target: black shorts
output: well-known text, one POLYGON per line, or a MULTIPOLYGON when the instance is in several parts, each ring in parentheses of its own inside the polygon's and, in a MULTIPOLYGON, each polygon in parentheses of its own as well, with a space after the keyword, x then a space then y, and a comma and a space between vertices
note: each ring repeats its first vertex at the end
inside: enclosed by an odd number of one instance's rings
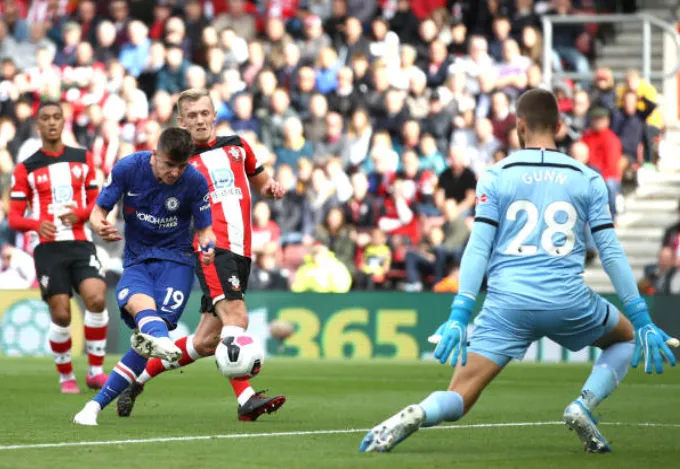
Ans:
POLYGON ((88 241, 57 241, 53 242, 40 243, 34 250, 34 259, 38 281, 39 281, 43 300, 58 294, 67 294, 72 297, 74 292, 78 292, 82 281, 89 278, 104 279, 102 267, 97 255, 94 244, 88 241))
POLYGON ((201 301, 201 312, 214 313, 214 305, 222 299, 231 300, 243 300, 247 289, 252 259, 235 254, 230 251, 217 248, 214 262, 207 266, 200 261, 200 254, 197 254, 196 267, 196 273, 202 289, 203 295, 201 301))

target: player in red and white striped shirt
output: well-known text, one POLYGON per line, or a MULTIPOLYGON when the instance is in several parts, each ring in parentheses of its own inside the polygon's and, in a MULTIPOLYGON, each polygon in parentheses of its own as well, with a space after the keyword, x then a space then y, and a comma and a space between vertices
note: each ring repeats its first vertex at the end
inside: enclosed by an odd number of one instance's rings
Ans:
MULTIPOLYGON (((194 334, 174 342, 184 353, 176 365, 157 359, 150 360, 145 370, 118 399, 118 413, 122 416, 130 415, 136 398, 142 391, 145 382, 170 368, 187 365, 202 357, 212 356, 221 338, 243 334, 248 326, 248 314, 244 299, 250 272, 252 227, 251 214, 251 184, 263 197, 282 198, 285 192, 281 185, 275 182, 259 163, 250 146, 238 136, 215 137, 215 109, 207 90, 190 89, 180 94, 177 104, 180 124, 190 131, 198 152, 189 162, 200 171, 208 181, 214 232, 217 238, 215 259, 213 265, 207 266, 197 263, 197 272, 203 291, 201 320, 194 334)), ((277 411, 285 402, 285 396, 268 397, 261 393, 256 393, 247 381, 232 380, 231 384, 239 404, 238 415, 240 421, 254 421, 262 414, 277 411)))
POLYGON ((80 294, 86 306, 84 321, 89 364, 86 385, 94 389, 101 389, 107 378, 102 369, 105 354, 108 314, 105 308, 106 285, 90 232, 86 224, 98 194, 94 167, 90 153, 85 150, 64 146, 61 137, 65 122, 61 105, 55 101, 40 104, 37 115, 37 125, 43 147, 15 168, 12 179, 9 225, 11 229, 21 232, 36 231, 39 236, 39 244, 34 251, 34 260, 43 298, 48 304, 52 319, 49 332, 49 340, 60 376, 61 392, 70 394, 79 392, 71 361, 70 300, 74 290, 80 294), (30 206, 30 215, 26 216, 27 206, 30 206))

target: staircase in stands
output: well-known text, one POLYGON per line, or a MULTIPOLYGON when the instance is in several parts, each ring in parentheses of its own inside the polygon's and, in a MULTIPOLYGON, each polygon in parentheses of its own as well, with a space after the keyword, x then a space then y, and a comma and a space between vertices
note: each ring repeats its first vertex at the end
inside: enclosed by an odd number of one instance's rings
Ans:
MULTIPOLYGON (((624 197, 623 211, 617 220, 617 232, 632 266, 637 280, 642 277, 644 266, 656 262, 665 228, 678 220, 680 195, 680 120, 667 118, 665 135, 660 147, 660 160, 657 169, 642 167, 638 174, 638 188, 624 197)), ((616 26, 617 34, 613 42, 599 47, 597 65, 610 67, 616 72, 623 72, 630 68, 642 68, 641 44, 642 30, 642 23, 627 23, 616 26), (641 53, 632 53, 633 49, 641 53)), ((584 276, 586 280, 597 292, 613 292, 613 288, 598 259, 586 269, 584 276)), ((668 5, 676 2, 671 0, 647 0, 637 3, 643 5, 642 11, 672 24, 676 21, 668 5)), ((663 70, 664 45, 663 34, 659 28, 652 28, 652 70, 663 70)), ((653 80, 652 83, 662 95, 663 89, 663 80, 653 80)), ((658 100, 663 104, 663 97, 658 100)))

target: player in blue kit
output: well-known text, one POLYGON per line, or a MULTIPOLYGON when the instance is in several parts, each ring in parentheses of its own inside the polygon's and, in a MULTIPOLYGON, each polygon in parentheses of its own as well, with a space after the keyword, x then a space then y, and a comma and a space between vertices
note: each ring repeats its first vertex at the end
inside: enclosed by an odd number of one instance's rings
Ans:
POLYGON ((372 429, 361 442, 360 451, 388 451, 420 428, 458 420, 470 410, 484 389, 512 359, 521 359, 532 342, 546 336, 574 352, 592 344, 603 350, 582 389, 580 396, 566 407, 563 418, 570 429, 575 430, 589 452, 606 453, 612 449, 597 427, 591 413, 623 380, 631 363, 634 368, 643 355, 646 373, 663 372, 663 359, 675 366, 676 359, 667 345, 678 346, 678 339, 672 339, 652 322, 645 301, 640 297, 633 274, 617 238, 608 205, 608 192, 602 177, 584 165, 555 150, 554 135, 560 125, 556 98, 548 91, 537 89, 522 94, 517 103, 517 129, 523 149, 488 169, 478 182, 475 224, 460 267, 460 289, 452 304, 449 318, 429 340, 437 345, 434 355, 444 365, 453 351, 451 366, 458 363, 448 390, 434 392, 419 404, 409 406, 372 429), (582 275, 585 255, 583 228, 586 223, 590 226, 605 269, 624 307, 625 316, 585 285, 582 275), (467 332, 468 324, 487 266, 488 280, 487 296, 468 343, 467 332))
POLYGON ((132 347, 116 365, 103 388, 74 418, 74 423, 84 425, 96 425, 99 412, 122 392, 144 370, 148 357, 156 357, 173 362, 182 357, 182 352, 169 337, 169 330, 174 329, 188 299, 194 276, 194 251, 192 243, 192 222, 202 251, 202 262, 209 264, 213 261, 215 236, 212 230, 207 181, 199 172, 188 164, 193 151, 193 142, 188 131, 178 128, 168 128, 161 134, 156 151, 135 153, 123 159, 114 166, 109 180, 100 194, 90 217, 94 230, 106 241, 117 241, 122 239, 115 227, 105 219, 121 197, 125 224, 124 271, 116 292, 122 318, 130 328, 136 329, 131 338, 132 347))

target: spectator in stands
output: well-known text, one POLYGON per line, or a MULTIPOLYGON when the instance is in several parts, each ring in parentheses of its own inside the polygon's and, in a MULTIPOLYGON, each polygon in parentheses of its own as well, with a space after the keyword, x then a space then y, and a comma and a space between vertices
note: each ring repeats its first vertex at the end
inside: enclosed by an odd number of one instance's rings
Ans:
POLYGON ((660 133, 664 125, 661 111, 656 105, 658 99, 657 92, 654 86, 642 79, 638 70, 628 70, 626 74, 625 82, 617 87, 616 91, 617 101, 617 107, 622 107, 625 93, 629 91, 635 92, 638 98, 637 109, 646 116, 646 128, 645 139, 643 140, 644 148, 644 161, 650 163, 655 162, 654 151, 654 140, 660 133))
POLYGON ((435 198, 438 207, 440 211, 444 212, 445 208, 445 201, 452 200, 456 203, 456 207, 459 217, 464 218, 470 213, 475 203, 475 193, 477 178, 470 168, 467 166, 468 158, 466 154, 466 149, 459 147, 451 147, 449 150, 448 159, 449 167, 439 175, 437 191, 435 198))
POLYGON ((501 62, 504 58, 503 50, 505 41, 511 38, 510 34, 511 30, 511 23, 509 18, 504 16, 496 16, 493 20, 492 25, 493 33, 493 37, 489 44, 489 53, 496 62, 501 62))
MULTIPOLYGON (((203 9, 199 0, 189 0, 184 2, 184 9, 186 36, 189 48, 188 52, 193 62, 203 65, 205 62, 205 49, 201 47, 202 31, 209 25, 203 13, 203 9)), ((246 37, 239 36, 246 41, 246 37)))
POLYGON ((130 33, 128 26, 130 22, 129 10, 127 1, 123 0, 114 0, 109 4, 111 19, 116 29, 117 33, 116 45, 120 47, 127 43, 130 39, 129 33, 130 33))
MULTIPOLYGON (((563 71, 562 62, 566 63, 567 66, 579 73, 589 73, 590 69, 589 63, 584 54, 589 52, 590 48, 590 37, 586 31, 584 25, 579 23, 575 24, 566 23, 553 25, 553 67, 559 72, 563 71)), ((547 13, 562 16, 574 14, 571 0, 555 0, 554 5, 554 10, 547 13)), ((582 83, 583 88, 587 89, 590 83, 585 79, 582 83)))
POLYGON ((341 158, 343 167, 347 166, 349 162, 349 148, 347 136, 343 132, 343 119, 341 115, 336 112, 327 113, 326 120, 326 126, 324 138, 315 145, 314 154, 314 158, 318 161, 333 156, 337 156, 341 158))
POLYGON ((361 107, 354 111, 350 120, 347 132, 349 157, 349 163, 352 168, 358 168, 364 163, 368 155, 373 133, 370 117, 366 108, 361 107))
POLYGON ((387 275, 391 267, 392 255, 386 236, 379 228, 372 228, 370 235, 370 241, 364 248, 362 252, 358 267, 355 284, 358 289, 365 290, 373 290, 377 288, 383 288, 387 280, 387 275))
MULTIPOLYGON (((242 68, 242 74, 244 80, 248 86, 252 86, 260 73, 260 72, 264 70, 266 57, 264 47, 260 41, 253 40, 248 43, 248 59, 242 68)), ((266 72, 271 74, 271 71, 266 72)))
POLYGON ((342 118, 347 118, 360 103, 360 97, 358 92, 354 89, 353 80, 353 72, 351 68, 346 66, 340 68, 337 73, 337 88, 327 95, 328 105, 330 110, 340 114, 342 118))
POLYGON ((437 262, 437 251, 444 239, 443 229, 436 227, 430 229, 425 238, 418 245, 407 250, 405 258, 406 282, 403 287, 404 291, 411 292, 418 292, 423 290, 423 281, 426 277, 434 274, 435 265, 437 262))
POLYGON ((291 104, 302 120, 306 120, 309 119, 310 115, 309 109, 312 96, 315 94, 315 70, 310 66, 303 66, 298 69, 295 83, 291 88, 290 92, 291 100, 291 104))
POLYGON ((366 244, 367 238, 362 238, 360 235, 367 232, 372 228, 376 226, 379 212, 379 199, 368 192, 369 187, 368 180, 365 173, 361 172, 357 172, 351 175, 351 181, 353 192, 352 197, 342 205, 345 221, 354 227, 359 234, 357 238, 360 247, 366 244))
POLYGON ((589 112, 590 106, 590 99, 586 91, 580 90, 575 93, 573 100, 574 103, 572 112, 567 115, 567 119, 565 119, 568 129, 567 136, 569 140, 565 143, 568 148, 572 143, 581 139, 585 130, 591 125, 589 112))
POLYGON ((256 256, 250 275, 248 285, 249 290, 270 291, 284 291, 288 290, 288 282, 287 273, 280 269, 277 264, 276 255, 276 246, 275 242, 271 248, 270 245, 265 246, 264 250, 256 256))
POLYGON ((304 39, 300 43, 301 60, 308 64, 314 62, 324 48, 331 47, 331 41, 327 34, 323 31, 322 20, 317 15, 311 14, 305 17, 303 24, 304 39))
POLYGON ((394 177, 389 187, 389 194, 385 198, 380 208, 380 214, 378 220, 378 227, 392 237, 393 243, 395 237, 406 239, 412 244, 417 244, 419 240, 418 220, 413 209, 409 204, 406 194, 406 185, 404 180, 394 177))
POLYGON ((615 83, 611 69, 604 67, 599 67, 595 74, 594 85, 590 91, 590 101, 595 106, 600 106, 608 108, 612 113, 617 109, 615 83))
POLYGON ((131 21, 127 27, 129 37, 129 41, 121 45, 119 58, 120 62, 128 73, 132 74, 134 77, 138 77, 146 67, 147 62, 151 45, 151 41, 148 37, 148 27, 143 23, 139 21, 131 21))
POLYGON ((493 130, 493 135, 500 143, 505 148, 508 144, 508 133, 515 128, 516 122, 516 117, 510 108, 510 101, 508 95, 501 91, 496 91, 492 96, 490 120, 493 130))
POLYGON ((622 149, 621 142, 614 132, 610 128, 610 118, 608 109, 602 107, 593 109, 590 114, 592 122, 592 128, 586 130, 581 140, 589 147, 589 164, 600 172, 606 183, 609 193, 609 201, 611 213, 613 217, 616 215, 616 199, 620 192, 621 188, 621 167, 622 149))
POLYGON ((438 293, 449 293, 453 294, 458 293, 459 285, 459 267, 457 264, 453 264, 449 269, 449 271, 447 275, 433 286, 433 292, 438 293))
POLYGON ((426 78, 426 85, 431 88, 435 88, 444 85, 447 77, 448 70, 451 64, 446 46, 441 40, 435 40, 430 44, 428 58, 429 60, 425 68, 426 78))
POLYGON ((334 49, 327 47, 321 51, 316 64, 316 89, 320 92, 325 95, 335 90, 338 87, 337 72, 342 63, 338 58, 338 54, 334 49))
POLYGON ((446 168, 446 162, 444 157, 437 146, 437 143, 434 137, 430 134, 425 133, 420 140, 420 144, 419 148, 420 152, 419 168, 424 171, 428 171, 438 177, 446 168))
POLYGON ((469 93, 476 94, 480 91, 479 77, 484 75, 493 76, 494 72, 494 63, 493 59, 488 53, 488 44, 485 36, 470 36, 469 43, 469 52, 466 57, 457 57, 449 69, 449 76, 460 72, 465 74, 466 78, 466 89, 469 93))
POLYGON ((493 126, 490 120, 486 118, 481 118, 476 121, 475 128, 475 132, 476 140, 474 146, 467 149, 470 156, 470 166, 476 175, 481 175, 488 166, 494 162, 494 155, 502 146, 501 142, 494 136, 493 130, 493 126))
POLYGON ((350 273, 342 262, 336 259, 334 254, 325 246, 318 244, 312 247, 311 254, 305 256, 303 265, 299 267, 295 274, 294 280, 291 286, 291 291, 296 292, 337 293, 344 293, 350 290, 352 282, 352 278, 350 273))
MULTIPOLYGON (((302 124, 298 117, 292 116, 287 118, 283 122, 283 140, 282 145, 275 149, 277 159, 275 165, 288 164, 292 167, 296 167, 297 162, 301 157, 313 158, 313 149, 311 144, 304 137, 302 124)), ((263 137, 263 143, 266 143, 263 137)))
POLYGON ((30 25, 30 36, 29 40, 16 44, 11 50, 10 56, 18 70, 25 71, 37 65, 37 51, 40 49, 48 49, 51 53, 52 58, 56 52, 56 47, 54 43, 46 37, 46 27, 45 23, 39 22, 30 25))
POLYGON ((25 289, 30 288, 35 281, 36 277, 33 259, 30 255, 19 249, 9 244, 4 244, 0 252, 0 290, 25 289))
POLYGON ((633 91, 629 91, 624 94, 623 104, 621 108, 614 111, 611 124, 611 128, 621 141, 622 149, 624 157, 622 160, 622 168, 624 171, 629 167, 638 165, 638 150, 640 145, 643 141, 645 134, 645 120, 656 107, 653 103, 643 112, 637 110, 638 97, 633 91))
POLYGON ((678 258, 674 251, 669 247, 664 247, 659 251, 658 260, 656 264, 646 266, 644 270, 644 277, 639 283, 640 290, 648 294, 671 295, 675 295, 680 294, 680 273, 678 270, 678 258))
POLYGON ((290 99, 288 94, 283 88, 277 88, 271 95, 269 114, 261 121, 261 138, 263 143, 270 148, 278 148, 285 144, 284 141, 291 142, 290 138, 286 139, 284 127, 286 122, 288 122, 291 118, 295 118, 300 125, 300 137, 302 137, 302 125, 295 112, 290 105, 290 99))
POLYGON ((17 0, 5 0, 2 13, 3 20, 6 25, 8 32, 16 42, 23 42, 29 40, 29 26, 27 21, 21 17, 20 9, 17 0))
POLYGON ((312 170, 310 187, 306 189, 305 198, 305 206, 303 214, 303 230, 305 234, 313 236, 316 229, 324 220, 330 209, 340 205, 335 188, 328 178, 323 168, 317 167, 312 170))
POLYGON ((385 114, 377 118, 375 124, 376 130, 382 130, 387 131, 392 138, 399 138, 404 124, 410 117, 407 107, 405 105, 405 97, 403 92, 395 89, 390 89, 385 96, 385 114))
POLYGON ((328 177, 335 189, 339 203, 345 203, 352 197, 353 191, 350 179, 345 169, 346 166, 341 158, 337 156, 332 156, 325 161, 325 169, 328 177))
POLYGON ((221 30, 229 27, 233 29, 238 36, 248 41, 252 41, 256 37, 257 33, 255 10, 247 0, 229 0, 226 2, 228 5, 227 11, 218 15, 213 24, 216 29, 221 30))
POLYGON ((497 67, 498 77, 495 85, 497 89, 501 90, 510 95, 513 99, 518 97, 521 92, 527 87, 527 72, 532 64, 530 58, 521 55, 519 47, 517 43, 514 39, 510 38, 504 41, 502 47, 502 56, 497 67))
POLYGON ((423 134, 431 134, 435 139, 438 150, 442 153, 446 151, 449 145, 449 140, 453 130, 453 114, 443 104, 440 92, 434 89, 429 96, 429 106, 428 113, 422 121, 422 130, 423 134))
POLYGON ((262 251, 266 245, 273 242, 275 243, 279 241, 281 232, 279 226, 271 218, 271 211, 269 205, 264 201, 259 201, 254 205, 253 210, 252 243, 253 252, 258 253, 262 251))
POLYGON ((521 49, 522 55, 528 57, 534 64, 542 64, 543 54, 543 43, 540 31, 539 26, 527 25, 522 29, 521 40, 521 49))
POLYGON ((315 230, 314 237, 315 241, 325 246, 335 254, 336 259, 343 263, 351 275, 356 271, 355 260, 356 249, 355 234, 351 226, 345 223, 344 213, 341 207, 332 207, 328 211, 322 224, 318 225, 315 230))
POLYGON ((176 95, 188 88, 186 73, 190 63, 184 58, 184 51, 180 46, 172 44, 166 49, 166 62, 157 75, 157 82, 156 87, 157 91, 165 91, 172 95, 176 95))
POLYGON ((269 201, 272 214, 272 218, 280 228, 282 246, 291 243, 298 243, 302 241, 304 201, 304 195, 299 192, 296 186, 297 181, 292 167, 288 164, 279 164, 276 174, 276 180, 287 190, 283 198, 269 201))
POLYGON ((255 132, 256 134, 260 134, 260 124, 258 120, 253 117, 253 105, 252 96, 247 93, 242 93, 237 96, 234 101, 234 111, 235 115, 230 123, 233 130, 237 133, 249 131, 255 132))

